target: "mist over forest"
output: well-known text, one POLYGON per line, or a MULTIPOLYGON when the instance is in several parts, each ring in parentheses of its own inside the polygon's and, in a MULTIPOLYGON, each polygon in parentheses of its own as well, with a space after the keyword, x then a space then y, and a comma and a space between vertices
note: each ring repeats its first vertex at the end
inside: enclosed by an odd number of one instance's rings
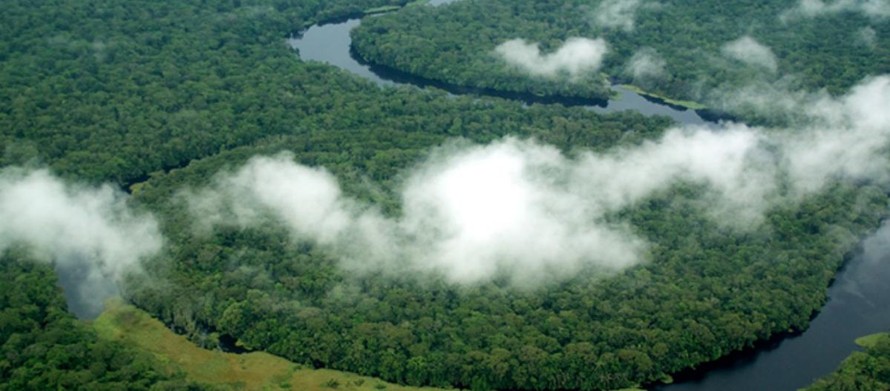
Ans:
MULTIPOLYGON (((671 376, 791 333, 803 332, 826 301, 826 289, 860 243, 881 227, 888 210, 890 123, 890 6, 886 1, 808 0, 722 3, 633 0, 572 0, 560 2, 458 0, 438 5, 398 0, 108 2, 11 2, 0 24, 0 145, 0 380, 0 389, 215 389, 237 383, 211 384, 124 339, 96 320, 113 298, 131 304, 204 350, 266 351, 305 368, 347 371, 404 386, 473 389, 616 389, 670 383, 671 376), (284 42, 312 25, 365 15, 351 34, 351 55, 374 66, 442 85, 496 92, 498 96, 446 93, 433 87, 381 86, 329 64, 301 59, 284 42), (599 112, 560 101, 616 99, 612 86, 621 85, 673 110, 693 110, 714 121, 697 126, 632 111, 599 112), (512 95, 551 98, 548 104, 526 103, 512 95)), ((881 389, 889 384, 886 341, 876 336, 866 350, 814 389, 881 389)))

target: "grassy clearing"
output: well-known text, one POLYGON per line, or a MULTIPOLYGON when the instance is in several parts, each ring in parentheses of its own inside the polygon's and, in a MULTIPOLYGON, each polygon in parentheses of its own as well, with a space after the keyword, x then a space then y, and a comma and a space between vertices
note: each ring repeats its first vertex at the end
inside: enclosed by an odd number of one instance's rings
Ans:
POLYGON ((657 99, 662 101, 667 104, 686 108, 692 110, 698 110, 708 108, 704 105, 694 101, 690 101, 673 99, 657 94, 646 91, 636 86, 628 84, 624 84, 620 86, 640 95, 657 99))
POLYGON ((890 333, 878 333, 875 334, 864 336, 856 339, 855 342, 858 345, 864 348, 870 348, 874 346, 880 339, 890 336, 890 333))
POLYGON ((245 390, 393 390, 436 390, 431 388, 406 387, 384 382, 378 379, 339 371, 306 369, 284 359, 267 353, 255 352, 241 355, 203 349, 169 330, 162 323, 135 307, 118 302, 109 302, 105 311, 92 324, 102 338, 117 340, 151 353, 165 366, 164 370, 174 372, 183 371, 189 380, 214 386, 224 389, 245 390))

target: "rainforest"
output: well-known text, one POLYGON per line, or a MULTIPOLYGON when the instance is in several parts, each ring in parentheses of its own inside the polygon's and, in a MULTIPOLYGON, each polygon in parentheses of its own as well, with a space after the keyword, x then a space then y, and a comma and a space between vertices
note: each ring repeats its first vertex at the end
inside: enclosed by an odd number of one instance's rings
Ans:
POLYGON ((574 0, 547 2, 524 0, 316 0, 8 1, 0 18, 0 290, 0 390, 74 389, 462 389, 485 390, 747 389, 884 390, 890 385, 890 302, 884 278, 890 276, 890 232, 885 228, 890 190, 890 5, 885 1, 772 1, 574 0))

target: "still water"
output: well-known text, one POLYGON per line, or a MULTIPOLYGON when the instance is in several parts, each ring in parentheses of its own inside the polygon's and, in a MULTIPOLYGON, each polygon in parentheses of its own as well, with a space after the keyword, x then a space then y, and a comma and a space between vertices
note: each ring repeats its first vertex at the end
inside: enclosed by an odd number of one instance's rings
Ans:
POLYGON ((593 102, 578 99, 542 98, 526 94, 483 91, 427 80, 392 70, 360 63, 351 53, 350 47, 351 43, 349 32, 360 24, 360 19, 350 19, 343 22, 318 25, 314 25, 305 31, 301 37, 288 39, 288 44, 297 51, 302 59, 327 63, 343 69, 372 81, 381 86, 411 85, 419 87, 436 87, 454 94, 472 93, 497 95, 498 97, 515 99, 531 103, 537 102, 546 103, 562 103, 572 105, 587 105, 590 109, 600 113, 634 110, 646 115, 662 115, 670 117, 680 123, 701 125, 707 123, 693 110, 678 109, 669 106, 652 102, 637 94, 620 86, 612 86, 613 91, 618 92, 618 97, 607 102, 605 107, 595 105, 593 102))
POLYGON ((802 334, 784 339, 763 348, 730 357, 714 365, 710 365, 684 378, 678 378, 678 383, 655 388, 659 391, 748 390, 794 390, 808 385, 815 379, 833 371, 853 350, 860 350, 853 341, 856 337, 890 330, 890 244, 890 229, 886 226, 875 234, 861 243, 862 248, 836 276, 836 280, 828 292, 829 301, 802 334))

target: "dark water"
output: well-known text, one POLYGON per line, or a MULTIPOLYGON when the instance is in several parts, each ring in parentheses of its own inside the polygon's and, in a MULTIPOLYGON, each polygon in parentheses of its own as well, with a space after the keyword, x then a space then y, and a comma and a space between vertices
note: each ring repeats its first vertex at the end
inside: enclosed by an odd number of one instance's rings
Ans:
MULTIPOLYGON (((382 86, 411 85, 421 87, 434 87, 458 94, 494 95, 499 97, 518 100, 529 103, 560 103, 576 106, 587 106, 592 110, 602 113, 632 110, 648 115, 662 115, 670 117, 679 123, 701 125, 709 123, 693 110, 680 109, 650 101, 638 94, 619 86, 613 86, 612 90, 618 93, 618 97, 607 102, 596 102, 582 99, 566 98, 542 98, 531 94, 511 93, 460 87, 423 79, 383 67, 367 65, 360 62, 353 56, 350 49, 351 40, 348 32, 360 24, 360 19, 350 19, 343 22, 311 26, 300 37, 288 39, 288 45, 297 50, 301 59, 327 63, 338 67, 377 83, 382 86)), ((446 3, 451 1, 441 1, 436 3, 446 3)))
MULTIPOLYGON (((834 370, 845 357, 858 348, 853 341, 857 337, 890 329, 890 261, 890 228, 885 228, 862 242, 862 250, 837 274, 835 283, 829 290, 829 300, 807 330, 800 334, 777 341, 753 351, 733 355, 718 362, 703 366, 700 370, 679 375, 675 384, 656 387, 657 391, 750 390, 795 390, 834 370)), ((411 77, 406 74, 362 64, 351 55, 349 31, 361 23, 357 18, 345 22, 311 26, 301 37, 289 39, 289 44, 299 51, 301 59, 325 62, 366 78, 382 86, 413 85, 421 88, 431 86, 444 89, 452 93, 478 93, 411 77)), ((600 112, 634 110, 646 115, 666 115, 681 123, 698 125, 709 123, 694 111, 679 109, 650 100, 616 85, 613 89, 620 94, 619 98, 611 100, 604 107, 592 105, 588 108, 600 112)), ((521 94, 498 94, 498 96, 527 101, 521 94)), ((431 0, 432 5, 446 4, 454 0, 431 0)), ((556 102, 578 105, 576 99, 564 103, 557 98, 556 102)))
POLYGON ((706 371, 700 372, 675 384, 656 388, 660 391, 737 390, 794 390, 809 385, 814 380, 834 370, 846 356, 858 348, 853 341, 856 337, 890 330, 890 270, 890 229, 886 225, 879 232, 862 242, 862 249, 836 277, 835 282, 829 290, 829 301, 803 334, 780 340, 775 345, 732 357, 706 371))

